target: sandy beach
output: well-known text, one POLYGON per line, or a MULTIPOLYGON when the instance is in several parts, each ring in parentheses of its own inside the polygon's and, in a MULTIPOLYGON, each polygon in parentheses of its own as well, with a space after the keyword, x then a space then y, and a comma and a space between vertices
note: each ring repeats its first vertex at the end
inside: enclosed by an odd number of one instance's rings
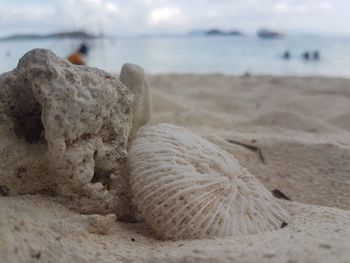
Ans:
POLYGON ((279 200, 280 204, 289 212, 293 222, 280 230, 256 235, 186 241, 161 241, 156 239, 146 224, 129 224, 112 220, 107 216, 99 216, 99 220, 106 221, 106 230, 95 229, 93 223, 94 217, 73 212, 50 198, 38 195, 7 196, 0 191, 0 262, 231 262, 350 262, 350 93, 350 80, 340 78, 251 76, 247 77, 216 75, 155 75, 150 77, 153 111, 150 124, 165 122, 185 127, 218 145, 233 155, 270 190, 291 200, 279 200))

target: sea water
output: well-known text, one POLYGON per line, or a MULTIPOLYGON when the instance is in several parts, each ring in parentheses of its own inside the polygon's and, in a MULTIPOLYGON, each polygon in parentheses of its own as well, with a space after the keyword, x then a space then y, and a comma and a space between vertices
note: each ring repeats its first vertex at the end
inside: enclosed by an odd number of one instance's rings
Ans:
MULTIPOLYGON (((310 75, 350 77, 350 37, 291 36, 280 39, 261 39, 252 36, 238 37, 217 36, 213 37, 205 36, 178 36, 174 37, 137 37, 109 38, 89 40, 90 51, 87 59, 88 65, 96 67, 112 72, 119 72, 123 63, 128 62, 140 65, 150 74, 163 73, 218 73, 239 75, 247 73, 261 75, 310 75), (320 53, 320 60, 306 60, 302 59, 302 53, 306 51, 312 52, 316 50, 320 53), (290 59, 284 61, 283 54, 287 50, 291 53, 290 59)), ((79 46, 80 41, 72 39, 37 39, 35 40, 0 41, 0 72, 9 71, 15 67, 20 57, 28 51, 34 48, 47 48, 52 50, 60 56, 65 57, 79 46)))

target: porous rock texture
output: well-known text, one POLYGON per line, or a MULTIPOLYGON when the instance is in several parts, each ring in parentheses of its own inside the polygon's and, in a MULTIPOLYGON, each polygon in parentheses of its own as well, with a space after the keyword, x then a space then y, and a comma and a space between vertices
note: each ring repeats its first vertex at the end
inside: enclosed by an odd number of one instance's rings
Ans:
POLYGON ((151 112, 151 100, 149 92, 149 81, 146 79, 144 71, 140 66, 133 64, 128 63, 123 65, 120 76, 120 80, 135 96, 133 106, 133 122, 130 139, 132 138, 140 127, 146 124, 150 120, 151 112))
MULTIPOLYGON (((67 205, 84 213, 98 213, 103 214, 116 213, 119 219, 132 217, 132 211, 129 200, 129 193, 126 180, 123 175, 128 140, 132 126, 133 118, 134 95, 121 81, 102 70, 90 67, 73 65, 66 60, 58 57, 51 51, 42 49, 34 49, 23 56, 19 61, 17 68, 0 76, 0 189, 7 194, 42 193, 57 196, 67 205)), ((123 82, 130 83, 127 77, 124 73, 123 82)))

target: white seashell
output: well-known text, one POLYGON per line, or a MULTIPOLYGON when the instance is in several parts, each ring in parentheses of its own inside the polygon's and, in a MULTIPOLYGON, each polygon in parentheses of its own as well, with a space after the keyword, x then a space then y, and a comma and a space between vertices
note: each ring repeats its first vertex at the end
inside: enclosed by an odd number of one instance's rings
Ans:
POLYGON ((279 229, 282 223, 289 221, 287 213, 274 199, 271 194, 258 180, 239 164, 235 158, 215 145, 195 134, 183 128, 168 124, 160 124, 150 127, 141 128, 131 146, 128 158, 130 181, 134 204, 145 220, 156 232, 161 239, 194 239, 252 234, 279 229))

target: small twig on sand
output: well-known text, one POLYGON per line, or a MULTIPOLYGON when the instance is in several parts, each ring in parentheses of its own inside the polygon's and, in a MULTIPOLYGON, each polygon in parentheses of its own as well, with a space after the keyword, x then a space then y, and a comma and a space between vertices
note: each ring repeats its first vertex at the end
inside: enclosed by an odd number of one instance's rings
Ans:
POLYGON ((281 225, 281 228, 285 228, 284 227, 288 226, 288 223, 284 221, 283 221, 281 225))
POLYGON ((282 199, 290 201, 292 200, 279 190, 278 189, 274 189, 273 191, 272 189, 272 195, 277 198, 280 199, 282 199))
POLYGON ((245 143, 244 143, 230 139, 227 139, 227 142, 241 146, 247 148, 247 149, 255 152, 258 156, 262 163, 265 164, 265 157, 263 155, 261 148, 257 146, 251 144, 245 143))

